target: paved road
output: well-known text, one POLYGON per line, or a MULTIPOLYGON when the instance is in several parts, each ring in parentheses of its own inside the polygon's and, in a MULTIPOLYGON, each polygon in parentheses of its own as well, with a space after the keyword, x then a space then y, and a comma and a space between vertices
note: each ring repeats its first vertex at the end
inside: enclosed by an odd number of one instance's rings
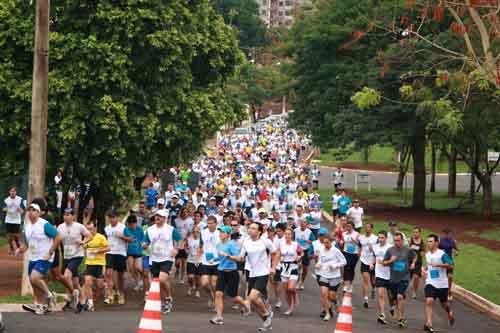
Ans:
MULTIPOLYGON (((386 188, 395 188, 397 180, 397 173, 387 172, 367 171, 366 173, 370 174, 371 182, 373 187, 386 188)), ((320 187, 331 188, 332 186, 332 179, 331 175, 335 168, 325 167, 320 167, 320 187)), ((470 184, 470 175, 460 174, 457 177, 457 192, 468 192, 470 184)), ((361 172, 360 171, 350 170, 343 170, 345 185, 349 188, 354 188, 354 175, 361 172)), ((436 190, 447 191, 448 183, 448 176, 441 174, 436 176, 436 190)), ((500 176, 493 176, 493 192, 500 192, 500 176)), ((408 173, 407 184, 408 188, 413 188, 413 175, 408 173)), ((427 190, 430 186, 430 175, 427 175, 427 190)), ((479 183, 476 179, 476 187, 479 183)), ((360 185, 361 188, 367 185, 360 185)))
MULTIPOLYGON (((123 308, 116 307, 106 308, 100 307, 97 312, 78 315, 71 313, 57 313, 42 317, 36 317, 29 313, 6 313, 5 318, 8 328, 7 332, 20 333, 46 332, 57 333, 89 333, 114 333, 135 332, 142 312, 142 305, 138 301, 131 305, 127 305, 123 308)), ((226 311, 224 326, 212 326, 207 322, 213 314, 208 312, 204 301, 189 299, 182 295, 184 288, 177 287, 174 312, 163 318, 163 324, 164 332, 195 333, 204 332, 237 332, 241 333, 256 332, 260 322, 255 315, 245 318, 241 317, 228 307, 226 311)), ((306 290, 301 293, 301 303, 298 311, 294 317, 284 317, 277 312, 273 326, 273 332, 301 333, 305 332, 316 333, 333 333, 335 328, 335 321, 323 322, 319 318, 320 306, 318 300, 318 291, 312 278, 309 278, 306 290)), ((459 332, 468 333, 472 332, 491 333, 500 333, 500 323, 491 320, 458 303, 454 304, 457 321, 455 328, 447 328, 446 317, 442 311, 437 311, 434 326, 441 332, 459 332)), ((374 309, 362 309, 359 284, 355 287, 353 304, 354 332, 371 333, 389 333, 402 331, 393 325, 381 326, 376 323, 376 314, 374 309)), ((421 294, 416 301, 410 299, 408 307, 408 316, 409 328, 404 332, 422 332, 423 318, 423 304, 421 294)))

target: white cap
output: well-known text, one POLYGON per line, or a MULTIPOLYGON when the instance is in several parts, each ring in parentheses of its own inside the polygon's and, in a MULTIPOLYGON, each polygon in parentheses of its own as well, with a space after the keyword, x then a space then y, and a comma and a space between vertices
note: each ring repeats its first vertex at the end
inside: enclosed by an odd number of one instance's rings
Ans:
POLYGON ((41 209, 39 205, 35 203, 31 203, 29 206, 29 208, 31 208, 38 211, 39 212, 41 212, 41 209))
POLYGON ((160 209, 155 212, 155 215, 158 215, 166 218, 170 215, 169 214, 168 210, 164 209, 160 209))
POLYGON ((160 204, 163 205, 165 204, 165 200, 163 198, 159 198, 161 199, 158 199, 157 203, 158 203, 159 206, 160 204))

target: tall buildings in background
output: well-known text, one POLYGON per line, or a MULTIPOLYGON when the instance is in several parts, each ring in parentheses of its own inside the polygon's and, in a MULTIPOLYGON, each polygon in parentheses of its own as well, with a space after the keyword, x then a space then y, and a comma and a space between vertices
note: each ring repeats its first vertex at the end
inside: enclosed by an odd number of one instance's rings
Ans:
POLYGON ((269 27, 277 27, 282 26, 289 27, 293 24, 294 18, 297 12, 302 5, 310 2, 307 0, 255 0, 259 6, 259 14, 261 18, 266 24, 269 27))

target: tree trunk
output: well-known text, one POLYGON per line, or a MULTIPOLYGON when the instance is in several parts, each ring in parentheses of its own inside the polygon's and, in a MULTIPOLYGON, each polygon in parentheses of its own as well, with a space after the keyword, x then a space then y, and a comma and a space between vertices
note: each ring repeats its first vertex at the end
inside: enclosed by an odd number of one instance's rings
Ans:
POLYGON ((92 220, 97 221, 97 229, 99 233, 104 233, 104 229, 106 224, 106 211, 111 208, 112 204, 112 200, 108 193, 103 189, 108 187, 102 186, 97 187, 93 185, 92 188, 93 188, 92 195, 94 202, 94 208, 91 217, 92 220))
POLYGON ((431 143, 431 175, 430 188, 430 192, 434 193, 436 190, 435 186, 436 174, 436 145, 433 143, 431 143))
POLYGON ((452 146, 450 150, 450 154, 448 156, 448 197, 452 198, 456 197, 456 165, 457 153, 456 149, 452 146))
POLYGON ((483 190, 483 205, 482 209, 483 215, 484 217, 491 218, 493 214, 493 189, 491 175, 486 173, 487 174, 482 175, 480 179, 483 190))
POLYGON ((414 173, 413 199, 412 206, 414 209, 423 210, 425 209, 425 197, 426 181, 425 158, 425 150, 426 144, 425 131, 425 127, 421 120, 417 118, 416 123, 415 132, 412 145, 412 149, 414 173))
POLYGON ((408 145, 404 145, 399 154, 399 158, 398 161, 399 165, 399 169, 396 188, 397 191, 400 192, 403 190, 403 186, 404 180, 408 170, 410 155, 411 157, 411 150, 409 146, 408 145))
POLYGON ((368 164, 369 160, 369 147, 365 147, 364 149, 363 147, 363 162, 364 164, 368 164))
POLYGON ((475 193, 476 189, 475 188, 475 176, 473 172, 471 170, 470 182, 470 186, 469 195, 470 203, 474 203, 475 201, 475 193))

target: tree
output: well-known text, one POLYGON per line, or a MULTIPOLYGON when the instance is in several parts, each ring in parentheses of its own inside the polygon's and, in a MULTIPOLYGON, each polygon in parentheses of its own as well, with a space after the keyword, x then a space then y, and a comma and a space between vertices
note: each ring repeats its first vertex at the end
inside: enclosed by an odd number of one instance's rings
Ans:
MULTIPOLYGON (((52 8, 51 23, 51 70, 49 74, 49 103, 48 174, 53 175, 57 167, 64 167, 68 181, 88 182, 94 184, 94 196, 102 224, 104 209, 120 203, 129 194, 131 177, 148 169, 161 169, 178 162, 188 160, 200 151, 206 138, 211 135, 225 122, 243 111, 242 106, 231 103, 224 93, 225 83, 242 59, 235 34, 215 12, 208 1, 202 0, 187 3, 179 0, 146 2, 138 0, 78 2, 68 0, 55 3, 52 8)), ((29 104, 30 98, 33 32, 32 34, 33 10, 26 1, 8 0, 0 3, 0 73, 0 145, 6 148, 0 172, 4 175, 13 171, 22 174, 26 172, 29 104)))

